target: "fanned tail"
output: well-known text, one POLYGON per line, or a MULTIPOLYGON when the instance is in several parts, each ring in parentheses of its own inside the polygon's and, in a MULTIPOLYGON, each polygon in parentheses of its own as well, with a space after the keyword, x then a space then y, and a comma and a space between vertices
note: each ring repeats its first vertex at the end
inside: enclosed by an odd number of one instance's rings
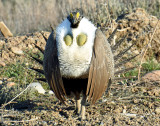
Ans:
MULTIPOLYGON (((137 42, 132 42, 134 43, 130 46, 120 51, 118 50, 120 50, 119 47, 121 47, 122 44, 125 43, 125 42, 127 38, 128 34, 126 35, 118 41, 117 40, 116 44, 111 46, 111 49, 114 56, 115 70, 114 74, 116 77, 115 76, 114 81, 118 81, 130 79, 134 79, 138 77, 132 77, 134 76, 128 77, 117 77, 117 76, 133 70, 134 69, 138 67, 136 66, 128 68, 123 68, 122 70, 122 66, 128 62, 129 62, 137 57, 139 54, 126 58, 122 57, 129 52, 136 43, 137 42)), ((117 31, 118 28, 117 27, 109 37, 108 40, 109 43, 111 43, 112 40, 117 31)))
MULTIPOLYGON (((137 43, 135 42, 130 46, 125 49, 122 50, 124 51, 119 51, 118 55, 117 53, 116 55, 115 53, 119 48, 122 44, 123 43, 124 43, 128 35, 126 35, 121 39, 116 43, 117 44, 111 46, 112 53, 114 54, 115 67, 115 71, 114 75, 116 76, 130 71, 138 67, 136 66, 137 67, 133 67, 117 70, 117 68, 121 68, 125 63, 129 62, 133 59, 139 55, 139 54, 132 56, 128 58, 123 59, 123 56, 137 43), (122 59, 124 60, 121 60, 122 59)), ((117 27, 109 37, 108 40, 109 44, 110 43, 117 32, 117 28, 118 29, 117 27)), ((114 79, 115 81, 119 80, 123 80, 135 78, 137 77, 115 77, 114 79)), ((31 69, 41 74, 44 74, 44 71, 42 69, 32 68, 31 69)), ((36 58, 32 56, 31 56, 35 61, 42 65, 43 65, 43 61, 40 59, 36 58)), ((35 47, 43 54, 44 54, 44 50, 35 44, 35 47)), ((44 33, 41 32, 42 35, 45 41, 47 42, 48 39, 45 37, 44 33)), ((36 79, 42 81, 46 82, 46 79, 44 78, 38 78, 36 79)), ((54 29, 51 26, 52 30, 54 29)))
MULTIPOLYGON (((30 57, 36 61, 38 63, 43 66, 43 60, 42 60, 31 55, 30 57)), ((44 71, 41 69, 33 68, 29 68, 37 72, 38 73, 42 74, 43 75, 44 75, 44 71)), ((34 44, 37 49, 43 54, 44 54, 44 49, 43 49, 37 45, 35 44, 34 44)), ((46 78, 36 78, 36 80, 46 82, 46 78)), ((47 39, 43 32, 40 32, 46 42, 47 42, 48 38, 47 39)), ((52 28, 52 30, 53 30, 53 29, 52 28)))

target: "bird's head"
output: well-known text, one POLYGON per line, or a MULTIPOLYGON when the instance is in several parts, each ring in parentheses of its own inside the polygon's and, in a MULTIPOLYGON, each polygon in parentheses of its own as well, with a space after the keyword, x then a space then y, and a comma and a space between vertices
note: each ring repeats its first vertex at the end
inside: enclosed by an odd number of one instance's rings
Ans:
POLYGON ((75 10, 68 15, 68 17, 67 17, 71 24, 71 27, 75 28, 78 27, 78 26, 80 22, 83 17, 82 15, 82 11, 79 9, 77 9, 75 10))

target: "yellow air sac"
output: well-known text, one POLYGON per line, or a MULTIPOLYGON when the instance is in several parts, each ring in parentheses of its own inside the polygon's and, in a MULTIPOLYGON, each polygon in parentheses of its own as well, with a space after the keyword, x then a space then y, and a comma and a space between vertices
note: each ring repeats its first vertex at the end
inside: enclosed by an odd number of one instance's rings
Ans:
POLYGON ((66 35, 64 38, 65 43, 68 47, 69 46, 71 45, 73 41, 73 37, 70 35, 66 35))
POLYGON ((77 44, 80 46, 82 46, 86 43, 87 39, 87 35, 82 33, 81 34, 77 36, 77 44))

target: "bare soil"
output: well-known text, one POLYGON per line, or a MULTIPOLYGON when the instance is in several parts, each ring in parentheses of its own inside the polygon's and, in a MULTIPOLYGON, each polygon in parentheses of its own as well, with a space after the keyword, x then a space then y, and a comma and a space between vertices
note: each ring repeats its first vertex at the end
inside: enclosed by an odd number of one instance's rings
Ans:
POLYGON ((1 109, 1 124, 6 125, 151 125, 158 126, 160 123, 160 96, 159 98, 160 90, 160 83, 156 82, 143 82, 139 83, 133 82, 129 82, 125 84, 120 83, 112 84, 111 89, 109 96, 106 94, 94 105, 87 104, 86 111, 86 120, 80 121, 78 116, 75 114, 74 107, 74 100, 68 100, 68 106, 62 105, 59 101, 55 100, 55 96, 49 95, 39 95, 33 98, 29 97, 24 101, 10 104, 6 109, 1 109))

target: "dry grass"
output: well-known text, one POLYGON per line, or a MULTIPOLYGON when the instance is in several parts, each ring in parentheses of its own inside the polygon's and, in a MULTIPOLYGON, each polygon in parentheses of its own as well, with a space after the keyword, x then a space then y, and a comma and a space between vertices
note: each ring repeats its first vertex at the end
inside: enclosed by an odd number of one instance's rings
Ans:
POLYGON ((32 0, 28 1, 24 0, 0 0, 0 21, 4 21, 4 22, 10 29, 14 35, 43 30, 49 30, 50 28, 50 24, 51 24, 55 27, 66 15, 68 13, 73 9, 75 8, 79 8, 83 9, 85 15, 89 17, 93 22, 99 22, 99 23, 108 21, 111 18, 115 18, 126 11, 132 11, 134 8, 141 7, 148 11, 149 13, 159 17, 160 9, 160 0, 143 0, 139 1, 135 0, 126 0, 128 1, 122 0, 90 0, 64 0, 66 1, 60 0, 32 0))

